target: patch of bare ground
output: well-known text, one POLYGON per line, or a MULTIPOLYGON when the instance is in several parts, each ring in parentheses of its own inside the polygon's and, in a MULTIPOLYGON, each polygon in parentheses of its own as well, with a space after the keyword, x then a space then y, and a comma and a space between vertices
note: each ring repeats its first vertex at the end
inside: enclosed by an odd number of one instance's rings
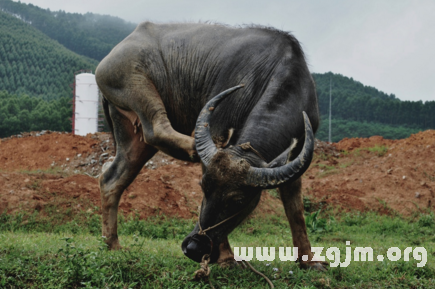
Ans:
MULTIPOLYGON (((49 208, 55 208, 59 210, 88 210, 100 206, 100 195, 98 183, 98 176, 104 163, 111 160, 115 153, 113 141, 110 134, 103 133, 91 134, 85 137, 62 133, 48 131, 43 133, 37 132, 28 133, 2 140, 0 147, 0 214, 5 211, 12 213, 23 211, 31 212, 37 210, 43 213, 49 208)), ((202 193, 199 183, 201 172, 200 165, 182 161, 176 160, 162 153, 157 153, 144 167, 133 183, 127 188, 122 197, 119 207, 120 212, 126 215, 133 214, 144 218, 161 214, 168 216, 187 218, 196 217, 202 198, 202 193)), ((274 211, 279 200, 264 192, 259 212, 269 212, 274 211)))
MULTIPOLYGON (((315 157, 310 168, 304 176, 303 186, 304 194, 316 202, 323 202, 344 210, 356 209, 362 211, 374 210, 383 213, 397 212, 406 215, 429 208, 433 211, 435 200, 435 131, 429 130, 413 135, 407 139, 394 141, 376 137, 365 139, 345 139, 338 143, 332 144, 316 141, 315 157)), ((104 163, 114 156, 115 151, 110 134, 99 133, 82 137, 64 133, 52 132, 38 133, 34 132, 0 140, 0 212, 14 213, 22 210, 46 212, 48 208, 56 207, 60 210, 87 210, 100 206, 100 196, 97 178, 104 163)), ((126 215, 133 213, 143 218, 160 214, 185 218, 195 218, 203 195, 198 183, 201 176, 200 165, 176 160, 159 152, 144 167, 136 179, 124 193, 120 205, 120 211, 126 215)), ((280 200, 263 191, 261 202, 256 210, 256 214, 265 214, 283 211, 280 200)))
POLYGON ((304 192, 318 201, 323 201, 346 210, 353 209, 364 211, 372 210, 390 214, 395 212, 405 215, 409 215, 416 211, 434 210, 435 196, 435 130, 428 130, 412 135, 408 139, 396 140, 386 140, 379 136, 368 138, 345 139, 337 143, 331 144, 339 152, 325 155, 317 154, 309 170, 305 175, 304 192))

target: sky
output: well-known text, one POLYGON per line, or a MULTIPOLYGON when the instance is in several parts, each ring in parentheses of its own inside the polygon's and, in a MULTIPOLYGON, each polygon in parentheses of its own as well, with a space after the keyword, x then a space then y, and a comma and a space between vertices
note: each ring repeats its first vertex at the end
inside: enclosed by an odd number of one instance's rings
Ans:
POLYGON ((66 12, 84 13, 89 12, 99 14, 116 16, 134 23, 149 21, 160 23, 169 22, 185 22, 212 21, 232 25, 255 24, 265 25, 292 32, 301 43, 307 57, 310 70, 317 73, 331 72, 350 77, 366 85, 375 87, 388 94, 393 94, 401 100, 422 101, 435 100, 435 0, 366 0, 362 1, 334 0, 187 0, 76 0, 69 1, 61 0, 21 0, 21 2, 28 3, 53 11, 62 10, 66 12))

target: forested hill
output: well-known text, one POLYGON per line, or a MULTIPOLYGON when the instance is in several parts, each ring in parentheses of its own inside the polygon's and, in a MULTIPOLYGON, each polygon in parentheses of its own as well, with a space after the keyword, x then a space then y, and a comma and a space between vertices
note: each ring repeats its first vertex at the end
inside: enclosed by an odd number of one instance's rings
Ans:
POLYGON ((48 9, 43 9, 33 5, 7 0, 0 0, 0 9, 4 12, 11 14, 34 27, 74 52, 94 59, 99 61, 107 55, 113 47, 128 35, 135 29, 136 25, 125 21, 117 17, 87 13, 83 15, 76 13, 67 13, 63 11, 57 11, 53 12, 48 9))
POLYGON ((330 81, 331 82, 332 106, 332 140, 337 141, 345 137, 368 137, 374 135, 381 135, 387 138, 403 138, 407 137, 412 133, 428 129, 435 129, 435 101, 402 101, 398 99, 392 94, 388 95, 372 87, 366 86, 359 82, 347 77, 329 72, 322 74, 313 73, 316 84, 320 111, 322 117, 322 121, 320 130, 317 137, 323 140, 327 140, 327 131, 328 125, 330 81))
POLYGON ((402 101, 398 99, 392 94, 388 95, 372 87, 366 86, 357 81, 347 77, 329 72, 324 74, 313 74, 317 87, 317 92, 319 100, 319 105, 321 114, 329 114, 329 89, 331 80, 332 94, 332 113, 334 117, 339 118, 356 121, 369 121, 392 125, 403 125, 411 127, 428 128, 435 128, 435 101, 402 101))
MULTIPOLYGON (((95 70, 98 63, 117 43, 123 39, 135 28, 135 24, 129 23, 115 17, 90 14, 83 15, 45 10, 32 5, 8 0, 0 0, 0 137, 4 137, 24 131, 48 129, 55 130, 70 130, 69 118, 72 114, 69 102, 73 96, 70 85, 74 80, 74 72, 84 69, 95 70)), ((404 138, 415 132, 427 129, 435 129, 435 101, 423 102, 401 101, 393 95, 389 95, 345 76, 331 73, 318 74, 313 74, 316 83, 321 117, 321 126, 315 137, 328 140, 329 85, 331 80, 332 86, 332 140, 337 141, 345 137, 369 137, 373 135, 381 135, 387 138, 404 138)))
POLYGON ((35 28, 19 19, 4 12, 0 12, 0 53, 1 57, 0 66, 0 89, 15 94, 28 94, 32 96, 39 96, 47 100, 55 99, 61 97, 72 97, 72 90, 69 85, 74 82, 74 72, 83 69, 88 69, 95 70, 98 63, 97 61, 77 54, 67 49, 56 41, 51 39, 47 36, 35 28))

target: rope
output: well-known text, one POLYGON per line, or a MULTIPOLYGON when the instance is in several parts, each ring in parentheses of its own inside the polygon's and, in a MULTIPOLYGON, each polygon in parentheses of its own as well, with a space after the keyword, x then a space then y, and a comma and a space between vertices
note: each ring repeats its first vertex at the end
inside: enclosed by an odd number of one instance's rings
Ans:
MULTIPOLYGON (((200 263, 201 268, 195 272, 194 279, 198 281, 201 280, 208 280, 209 284, 212 289, 215 289, 211 282, 209 278, 211 270, 208 265, 210 261, 210 254, 204 254, 200 263)), ((215 225, 203 230, 200 224, 201 214, 201 210, 199 213, 198 224, 200 229, 197 235, 206 235, 206 232, 218 226, 234 217, 242 211, 240 211, 228 218, 215 225)), ((274 286, 270 279, 262 273, 258 271, 247 261, 245 261, 248 265, 251 270, 257 274, 263 277, 268 283, 271 289, 274 289, 274 286)), ((247 266, 242 262, 240 262, 244 268, 247 266)))
POLYGON ((209 277, 211 270, 208 266, 208 264, 210 261, 210 256, 207 254, 206 254, 202 257, 202 261, 200 263, 201 269, 195 271, 195 275, 194 279, 196 280, 207 279, 211 288, 214 289, 215 289, 208 277, 209 277))
POLYGON ((210 256, 207 254, 206 254, 202 257, 202 261, 200 263, 201 269, 195 271, 195 279, 198 280, 207 278, 210 274, 211 271, 209 267, 208 268, 208 264, 210 261, 210 256))
POLYGON ((199 214, 199 219, 198 223, 200 230, 198 233, 200 235, 207 235, 204 233, 218 226, 234 217, 240 213, 240 211, 228 218, 215 225, 208 228, 204 230, 202 228, 200 224, 201 210, 199 214))
POLYGON ((269 278, 262 273, 258 271, 247 261, 245 261, 248 265, 252 271, 261 276, 267 281, 271 289, 275 288, 274 287, 273 283, 271 282, 269 278))

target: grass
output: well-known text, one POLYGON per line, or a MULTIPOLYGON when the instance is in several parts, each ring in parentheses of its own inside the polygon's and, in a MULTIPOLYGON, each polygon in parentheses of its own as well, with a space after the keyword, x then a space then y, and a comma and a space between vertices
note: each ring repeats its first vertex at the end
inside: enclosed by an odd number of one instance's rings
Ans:
POLYGON ((369 152, 374 154, 380 157, 384 156, 388 151, 388 147, 387 146, 383 146, 375 145, 374 147, 360 148, 350 151, 342 151, 341 153, 346 156, 350 154, 352 154, 356 156, 361 156, 361 152, 369 152))
POLYGON ((18 173, 26 174, 28 175, 41 174, 54 174, 63 176, 67 176, 68 174, 63 168, 56 166, 50 166, 49 168, 45 169, 38 169, 34 170, 22 169, 18 170, 18 173))
POLYGON ((424 174, 431 182, 435 182, 435 175, 430 175, 425 171, 424 170, 424 174))
POLYGON ((335 174, 336 174, 339 172, 335 166, 330 166, 325 164, 320 163, 315 165, 316 166, 318 166, 321 171, 320 172, 318 175, 320 178, 335 174))
MULTIPOLYGON (((100 235, 100 216, 92 213, 76 214, 71 221, 54 225, 36 213, 29 216, 18 214, 13 216, 4 214, 0 216, 0 288, 210 288, 208 282, 192 281, 194 271, 200 266, 182 255, 180 247, 181 242, 194 226, 195 220, 172 219, 161 216, 144 221, 134 216, 119 219, 120 242, 129 250, 117 251, 107 251, 100 235), (23 224, 24 216, 28 222, 23 224)), ((373 247, 374 255, 386 254, 389 247, 398 247, 403 251, 407 247, 424 247, 427 251, 427 264, 423 267, 417 267, 417 261, 412 258, 409 262, 401 261, 392 262, 386 258, 382 261, 364 262, 351 262, 349 266, 331 268, 326 272, 301 270, 295 262, 281 262, 277 256, 273 262, 251 261, 254 267, 268 276, 277 288, 406 288, 435 288, 435 217, 433 213, 416 215, 411 218, 382 216, 372 213, 344 213, 334 216, 322 209, 306 215, 312 247, 324 247, 323 257, 327 247, 338 247, 341 253, 340 260, 344 262, 346 247, 373 247), (352 245, 346 246, 346 241, 350 241, 352 245)), ((242 247, 275 247, 278 253, 278 247, 292 246, 291 233, 285 217, 273 215, 264 217, 257 215, 248 219, 229 236, 231 246, 242 247)), ((265 281, 251 271, 238 268, 224 269, 212 264, 211 282, 215 288, 267 288, 265 281)), ((305 204, 309 209, 313 204, 304 199, 305 204)))
POLYGON ((375 145, 374 147, 367 148, 368 151, 374 153, 378 156, 380 157, 384 156, 387 152, 388 151, 388 147, 384 146, 375 145))

